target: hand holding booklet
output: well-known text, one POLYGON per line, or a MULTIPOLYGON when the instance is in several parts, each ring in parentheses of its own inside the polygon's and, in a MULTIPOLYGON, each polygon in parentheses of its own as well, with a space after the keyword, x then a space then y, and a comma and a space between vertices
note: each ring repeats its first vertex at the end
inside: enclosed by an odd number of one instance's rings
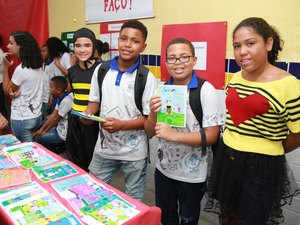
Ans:
POLYGON ((92 115, 88 115, 82 112, 77 111, 75 110, 71 110, 71 113, 74 115, 78 116, 82 118, 91 120, 99 122, 106 122, 106 120, 98 116, 92 115))

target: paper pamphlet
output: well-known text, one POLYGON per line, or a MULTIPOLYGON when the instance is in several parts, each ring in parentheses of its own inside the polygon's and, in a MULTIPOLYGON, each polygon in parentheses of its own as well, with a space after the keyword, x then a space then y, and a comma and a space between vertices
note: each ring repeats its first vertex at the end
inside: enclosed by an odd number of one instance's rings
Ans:
POLYGON ((85 113, 74 110, 71 110, 71 113, 80 117, 83 118, 99 122, 106 122, 106 120, 98 116, 92 115, 86 115, 85 113))
POLYGON ((12 186, 29 182, 31 181, 31 178, 28 170, 20 169, 6 169, 4 170, 0 170, 0 188, 12 186))
POLYGON ((157 117, 157 122, 163 122, 175 127, 185 127, 186 125, 186 102, 187 90, 187 86, 181 85, 159 85, 158 88, 158 95, 160 95, 161 99, 161 103, 162 103, 160 112, 158 112, 157 117))

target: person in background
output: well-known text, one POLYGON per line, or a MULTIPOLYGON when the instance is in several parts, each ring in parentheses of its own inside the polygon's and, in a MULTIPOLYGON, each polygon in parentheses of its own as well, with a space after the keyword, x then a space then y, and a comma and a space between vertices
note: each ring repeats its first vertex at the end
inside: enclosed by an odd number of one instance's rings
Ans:
POLYGON ((45 84, 45 79, 46 75, 42 68, 42 59, 40 49, 34 37, 29 33, 25 31, 16 31, 10 34, 8 47, 9 53, 6 53, 3 61, 3 87, 5 94, 12 97, 10 123, 13 134, 22 142, 29 142, 33 140, 32 133, 41 123, 42 117, 41 112, 43 93, 43 87, 45 84), (8 70, 13 63, 13 61, 8 61, 6 58, 9 54, 18 58, 21 63, 15 69, 11 78, 9 77, 8 70))
POLYGON ((106 42, 103 43, 101 40, 97 39, 96 38, 95 44, 95 48, 94 59, 97 60, 101 61, 101 62, 103 61, 102 56, 102 55, 107 53, 108 51, 109 53, 109 44, 106 42))
POLYGON ((4 51, 3 53, 2 47, 3 41, 1 33, 0 35, 0 111, 5 118, 8 118, 8 114, 7 105, 6 97, 3 90, 3 75, 2 68, 4 56, 4 51))
POLYGON ((51 106, 50 99, 50 68, 52 67, 48 66, 54 61, 50 59, 50 57, 47 45, 45 43, 41 48, 41 53, 43 61, 43 65, 42 67, 46 74, 46 83, 44 86, 44 93, 48 93, 44 96, 43 100, 42 111, 42 118, 43 124, 46 119, 46 118, 49 114, 51 106))
MULTIPOLYGON (((76 64, 75 63, 76 59, 70 54, 70 50, 69 49, 63 42, 63 41, 56 37, 49 37, 46 43, 48 48, 49 55, 52 62, 53 63, 49 64, 47 72, 49 76, 49 81, 55 76, 67 76, 68 74, 68 70, 71 66, 76 64)), ((50 112, 54 111, 55 104, 57 100, 55 97, 51 96, 50 100, 51 104, 51 108, 50 112)))
MULTIPOLYGON (((78 60, 77 64, 68 69, 68 74, 69 80, 74 96, 74 103, 71 109, 81 112, 85 111, 88 104, 88 98, 90 89, 90 85, 93 73, 95 69, 100 62, 93 58, 95 50, 95 36, 93 32, 86 28, 81 28, 76 31, 73 37, 74 43, 74 53, 78 60)), ((90 124, 83 124, 78 116, 69 113, 68 120, 68 129, 66 143, 66 149, 70 160, 88 172, 88 167, 92 158, 99 131, 99 122, 94 122, 90 124)))
POLYGON ((47 148, 57 153, 55 149, 57 148, 53 149, 53 145, 65 143, 67 134, 68 122, 68 114, 72 107, 73 101, 73 94, 71 93, 69 94, 66 90, 68 83, 65 77, 58 76, 51 78, 50 85, 50 91, 51 95, 57 97, 57 101, 55 106, 55 110, 48 116, 46 121, 38 130, 33 133, 33 137, 35 137, 34 141, 38 142, 47 148))
POLYGON ((101 123, 100 132, 91 163, 89 167, 90 172, 102 181, 109 183, 114 175, 120 170, 124 173, 126 193, 132 197, 140 201, 143 199, 146 173, 148 145, 147 144, 147 136, 144 130, 144 123, 149 112, 149 102, 150 98, 154 93, 156 86, 156 79, 150 71, 148 74, 142 100, 143 112, 139 111, 135 103, 134 92, 135 77, 137 76, 137 69, 140 63, 139 59, 140 53, 144 51, 146 47, 147 29, 141 22, 134 20, 126 22, 122 25, 118 41, 119 56, 116 56, 109 64, 109 69, 103 81, 101 103, 100 102, 100 93, 98 81, 98 74, 99 66, 95 71, 92 80, 88 106, 84 113, 89 114, 95 114, 100 109, 100 117, 105 118, 107 122, 101 123))
POLYGON ((47 45, 50 58, 53 62, 51 64, 50 75, 50 79, 54 76, 65 76, 68 74, 68 70, 71 66, 75 64, 74 61, 74 57, 70 54, 70 50, 69 49, 63 42, 63 41, 56 37, 49 37, 46 43, 47 45))
MULTIPOLYGON (((208 147, 207 149, 202 149, 203 140, 200 131, 201 127, 189 104, 186 108, 186 127, 172 127, 166 123, 157 123, 157 114, 161 109, 161 100, 160 96, 153 96, 150 101, 150 109, 151 111, 145 124, 145 129, 149 136, 156 136, 159 140, 157 149, 158 157, 155 174, 155 183, 156 205, 162 209, 162 225, 198 225, 198 221, 200 215, 201 201, 205 191, 207 174, 212 160, 212 152, 210 148, 217 140, 219 136, 220 126, 223 122, 220 107, 220 103, 215 88, 206 80, 201 89, 201 97, 200 104, 203 112, 202 121, 204 133, 208 147)), ((200 84, 193 69, 196 63, 197 59, 194 48, 191 42, 183 38, 175 38, 167 45, 166 52, 166 65, 171 77, 166 85, 186 85, 188 89, 188 97, 191 89, 197 88, 200 84)), ((189 102, 189 96, 185 101, 189 102)))
POLYGON ((279 53, 282 49, 282 41, 276 29, 261 18, 251 17, 241 21, 233 31, 233 47, 235 59, 242 70, 234 74, 226 89, 226 108, 227 112, 225 128, 223 136, 223 144, 220 144, 214 161, 212 173, 208 188, 208 201, 205 207, 205 211, 212 211, 219 214, 220 224, 233 225, 239 224, 254 225, 281 224, 284 220, 281 207, 286 204, 290 204, 293 197, 300 193, 300 189, 295 180, 286 160, 285 153, 289 152, 300 146, 300 86, 297 78, 274 65, 279 53))

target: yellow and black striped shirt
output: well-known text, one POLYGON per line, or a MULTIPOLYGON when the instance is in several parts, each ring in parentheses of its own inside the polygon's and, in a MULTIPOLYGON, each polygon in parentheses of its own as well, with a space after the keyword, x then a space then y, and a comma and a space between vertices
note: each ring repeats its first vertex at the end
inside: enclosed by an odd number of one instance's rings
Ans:
POLYGON ((73 66, 68 70, 70 83, 72 87, 74 96, 74 102, 72 108, 73 109, 81 112, 85 110, 88 104, 88 99, 90 88, 91 81, 93 73, 95 69, 99 63, 100 62, 96 61, 93 66, 87 69, 82 69, 78 64, 73 66))
POLYGON ((226 144, 235 149, 242 151, 258 153, 270 155, 281 155, 285 153, 282 146, 282 141, 286 139, 289 131, 296 133, 300 132, 300 81, 293 76, 288 76, 282 79, 270 82, 254 82, 248 81, 242 78, 241 72, 237 72, 233 77, 226 89, 227 98, 226 99, 226 129, 223 137, 226 144))

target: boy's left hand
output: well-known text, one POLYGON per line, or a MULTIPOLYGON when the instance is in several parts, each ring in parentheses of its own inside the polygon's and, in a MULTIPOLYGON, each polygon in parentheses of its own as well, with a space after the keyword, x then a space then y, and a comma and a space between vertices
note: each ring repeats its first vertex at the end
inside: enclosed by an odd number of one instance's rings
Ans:
POLYGON ((173 141, 173 140, 175 136, 176 131, 172 129, 172 128, 169 124, 165 123, 157 123, 155 127, 156 137, 164 139, 168 141, 173 141))
POLYGON ((105 123, 101 123, 101 127, 105 130, 110 133, 112 133, 122 130, 123 125, 124 121, 116 119, 117 118, 107 118, 105 123))

